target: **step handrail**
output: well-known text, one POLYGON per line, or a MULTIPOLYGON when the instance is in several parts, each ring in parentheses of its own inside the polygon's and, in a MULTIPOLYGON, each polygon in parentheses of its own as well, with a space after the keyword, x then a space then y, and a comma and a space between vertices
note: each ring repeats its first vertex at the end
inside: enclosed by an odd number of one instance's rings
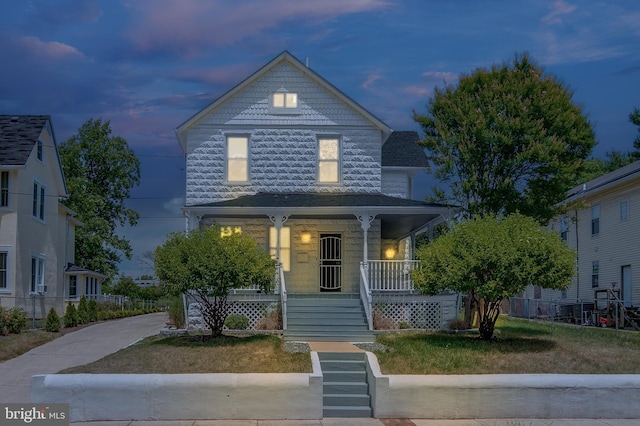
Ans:
POLYGON ((366 262, 360 262, 360 295, 362 303, 364 308, 368 326, 368 328, 371 332, 373 330, 372 309, 372 297, 367 275, 368 268, 366 262))
POLYGON ((284 274, 284 270, 280 262, 277 267, 277 271, 280 287, 279 285, 281 303, 282 325, 283 331, 287 329, 287 292, 285 282, 284 274))

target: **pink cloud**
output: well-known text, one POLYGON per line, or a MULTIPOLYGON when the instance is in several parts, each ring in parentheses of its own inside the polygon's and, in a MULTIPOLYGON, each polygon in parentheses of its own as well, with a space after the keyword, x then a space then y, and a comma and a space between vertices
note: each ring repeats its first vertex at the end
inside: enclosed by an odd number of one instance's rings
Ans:
POLYGON ((167 50, 186 57, 194 56, 213 47, 228 46, 250 37, 258 35, 265 31, 293 21, 318 22, 334 19, 338 16, 380 9, 388 6, 387 0, 355 0, 351 1, 337 0, 309 1, 271 0, 267 2, 260 0, 236 1, 222 0, 148 0, 135 2, 131 6, 139 13, 127 35, 131 38, 134 45, 140 52, 150 52, 158 50, 167 50))
POLYGON ((362 85, 363 88, 368 89, 377 81, 383 78, 382 77, 382 76, 378 74, 371 74, 373 75, 369 75, 366 80, 362 85))
POLYGON ((444 83, 445 84, 452 84, 456 82, 459 78, 459 74, 451 72, 429 71, 422 73, 422 75, 425 79, 430 82, 434 82, 439 85, 444 83))
POLYGON ((19 42, 23 48, 30 52, 35 56, 57 60, 72 58, 81 58, 85 56, 77 49, 69 45, 57 42, 45 42, 36 37, 29 36, 27 37, 22 37, 19 42))
POLYGON ((411 95, 422 97, 426 97, 431 95, 433 91, 432 89, 420 86, 408 86, 403 89, 404 94, 405 93, 411 95))
POLYGON ((578 8, 577 6, 569 4, 563 0, 556 0, 551 6, 551 11, 546 15, 542 18, 542 22, 548 25, 561 24, 563 23, 562 16, 567 15, 571 13, 578 8))

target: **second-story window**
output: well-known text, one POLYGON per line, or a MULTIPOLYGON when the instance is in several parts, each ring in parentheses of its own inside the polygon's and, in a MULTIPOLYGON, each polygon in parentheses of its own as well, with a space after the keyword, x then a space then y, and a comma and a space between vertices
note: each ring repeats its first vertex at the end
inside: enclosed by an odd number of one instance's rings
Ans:
POLYGON ((567 241, 568 235, 568 219, 566 216, 561 218, 560 223, 560 236, 562 240, 567 241))
POLYGON ((625 201, 620 202, 620 221, 624 222, 629 220, 629 201, 627 200, 623 200, 625 201))
POLYGON ((227 182, 244 183, 248 182, 248 165, 249 161, 248 154, 248 137, 244 136, 227 136, 227 161, 226 166, 227 182))
POLYGON ((599 233, 600 215, 600 205, 596 205, 591 207, 591 232, 592 236, 598 235, 599 233))
POLYGON ((320 138, 318 141, 318 181, 321 183, 338 183, 340 179, 340 144, 338 138, 320 138))
POLYGON ((45 187, 38 182, 34 180, 33 189, 33 197, 32 216, 43 221, 44 221, 45 217, 45 187))
POLYGON ((2 171, 0 174, 0 207, 7 207, 9 204, 9 171, 2 171))

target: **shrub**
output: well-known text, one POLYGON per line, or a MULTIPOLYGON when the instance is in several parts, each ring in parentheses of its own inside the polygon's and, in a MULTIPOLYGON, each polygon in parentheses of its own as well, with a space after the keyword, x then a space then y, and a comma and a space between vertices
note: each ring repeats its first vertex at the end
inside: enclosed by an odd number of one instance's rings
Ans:
POLYGON ((77 309, 73 303, 69 302, 63 319, 65 327, 74 327, 78 325, 79 321, 77 309))
POLYGON ((244 330, 248 328, 249 324, 249 320, 246 316, 239 314, 231 314, 226 318, 224 323, 226 327, 232 330, 244 330))
POLYGON ((265 317, 261 318, 256 324, 256 330, 282 330, 281 313, 279 304, 276 308, 265 311, 265 317))
POLYGON ((373 326, 375 330, 391 330, 396 328, 396 325, 393 319, 384 316, 384 314, 378 309, 374 309, 372 317, 373 326))
POLYGON ((407 322, 403 321, 400 321, 398 324, 398 328, 401 329, 408 329, 412 328, 411 324, 407 322))
POLYGON ((0 335, 6 335, 10 333, 16 334, 20 334, 22 330, 26 327, 27 321, 27 316, 25 311, 19 308, 15 308, 7 309, 0 307, 0 335))
POLYGON ((168 309, 169 318, 173 323, 177 329, 183 329, 185 324, 184 311, 183 302, 181 296, 177 296, 171 298, 169 302, 168 309))
POLYGON ((52 307, 49 311, 46 320, 45 330, 48 332, 59 332, 61 324, 60 323, 60 318, 55 309, 52 307))
POLYGON ((91 299, 88 303, 89 319, 90 322, 94 322, 98 320, 98 305, 95 299, 91 299))
POLYGON ((86 297, 83 295, 80 300, 78 306, 77 310, 78 316, 78 324, 88 324, 90 320, 90 317, 88 303, 86 297))
POLYGON ((448 328, 451 330, 464 330, 468 329, 468 327, 464 320, 460 319, 452 319, 448 324, 448 328))

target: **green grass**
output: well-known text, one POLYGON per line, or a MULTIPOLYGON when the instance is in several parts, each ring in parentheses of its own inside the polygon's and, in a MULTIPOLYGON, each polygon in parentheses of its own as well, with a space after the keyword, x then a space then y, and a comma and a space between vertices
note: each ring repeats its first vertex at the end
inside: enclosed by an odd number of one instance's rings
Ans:
POLYGON ((640 374, 640 368, 640 333, 620 331, 617 336, 615 330, 587 327, 583 328, 559 324, 553 325, 504 317, 498 320, 499 342, 487 342, 479 340, 477 335, 437 333, 388 334, 379 336, 378 341, 388 347, 390 351, 377 353, 382 371, 387 374, 496 374, 555 373, 578 374, 640 374))

